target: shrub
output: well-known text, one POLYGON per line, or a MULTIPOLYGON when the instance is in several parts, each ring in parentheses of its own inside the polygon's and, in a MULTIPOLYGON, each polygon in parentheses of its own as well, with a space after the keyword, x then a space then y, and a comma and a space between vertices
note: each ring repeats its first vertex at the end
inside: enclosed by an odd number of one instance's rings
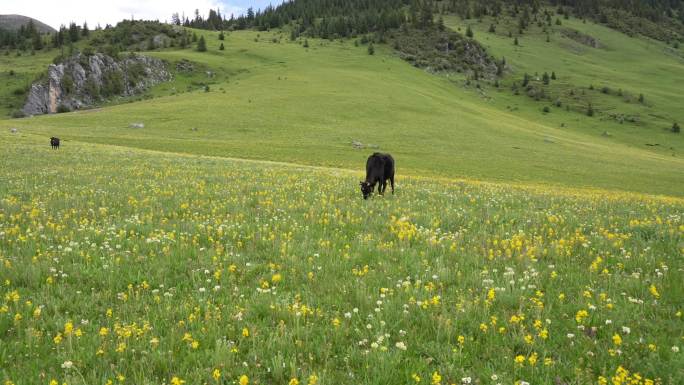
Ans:
POLYGON ((62 87, 67 95, 73 93, 75 90, 75 86, 74 81, 71 75, 67 73, 65 73, 62 79, 61 84, 62 87))
POLYGON ((368 50, 367 50, 369 55, 374 55, 375 51, 373 43, 371 42, 368 46, 368 50))
POLYGON ((16 110, 12 112, 11 117, 14 118, 23 118, 26 116, 24 112, 21 110, 16 110))
POLYGON ((145 68, 143 64, 138 62, 134 62, 127 66, 126 69, 129 86, 133 86, 143 79, 145 75, 145 68))
POLYGON ((594 116, 594 111, 593 107, 591 103, 589 103, 588 107, 586 112, 587 116, 592 117, 594 116))
POLYGON ((57 113, 64 113, 71 112, 71 109, 67 106, 64 104, 59 104, 57 108, 57 113))
POLYGON ((90 95, 93 99, 99 99, 100 97, 100 89, 98 85, 93 78, 88 78, 88 79, 85 84, 85 90, 89 96, 90 95))
POLYGON ((221 43, 219 47, 219 50, 223 51, 225 48, 223 43, 221 43))
POLYGON ((15 75, 15 71, 12 69, 10 69, 8 73, 9 76, 13 76, 15 75))
POLYGON ((104 97, 116 95, 123 93, 125 86, 122 72, 117 70, 109 70, 104 73, 102 78, 102 87, 101 92, 104 97))
POLYGON ((640 94, 638 100, 640 103, 644 103, 645 102, 645 98, 643 94, 640 94))
POLYGON ((543 109, 543 113, 549 113, 551 111, 549 106, 544 106, 543 109))
POLYGON ((672 127, 671 130, 674 133, 680 133, 680 127, 677 122, 675 122, 672 127))

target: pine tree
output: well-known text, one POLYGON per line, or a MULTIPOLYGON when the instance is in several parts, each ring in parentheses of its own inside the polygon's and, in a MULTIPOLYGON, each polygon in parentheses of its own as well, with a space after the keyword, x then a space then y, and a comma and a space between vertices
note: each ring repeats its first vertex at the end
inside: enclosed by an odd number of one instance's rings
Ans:
POLYGON ((552 71, 551 78, 552 80, 556 80, 556 75, 554 71, 552 71))
POLYGON ((81 35, 85 37, 88 36, 90 32, 88 27, 87 22, 84 22, 83 26, 81 30, 81 35))
POLYGON ((69 39, 72 43, 78 41, 80 36, 79 29, 79 28, 75 23, 71 23, 68 31, 69 39))
POLYGON ((516 36, 514 39, 514 45, 518 46, 519 44, 518 38, 516 36))
POLYGON ((529 75, 526 73, 525 72, 522 84, 522 87, 526 87, 529 83, 529 75))
POLYGON ((219 49, 219 50, 223 51, 225 48, 223 43, 221 43, 219 49))
POLYGON ((493 23, 491 24, 490 25, 488 32, 493 33, 495 33, 496 29, 494 24, 493 23))
POLYGON ((375 49, 373 43, 371 42, 368 46, 368 50, 367 50, 369 55, 374 55, 375 51, 375 49))
POLYGON ((672 129, 671 127, 672 132, 676 133, 680 133, 680 127, 677 122, 675 122, 672 127, 672 129))
POLYGON ((550 82, 550 78, 547 72, 544 72, 543 77, 542 75, 542 80, 544 85, 548 85, 550 82))
POLYGON ((466 31, 466 37, 471 38, 473 38, 474 35, 472 30, 470 26, 468 24, 466 31))
POLYGON ((225 39, 224 32, 222 31, 221 30, 218 36, 218 39, 222 41, 225 39))
POLYGON ((643 94, 640 94, 638 100, 639 102, 643 104, 645 102, 645 98, 643 94))
POLYGON ((594 111, 593 107, 591 103, 589 103, 586 114, 588 115, 586 116, 592 117, 594 115, 594 111))
POLYGON ((206 42, 204 37, 202 34, 199 39, 197 45, 197 51, 202 52, 208 51, 207 50, 206 42))
POLYGON ((44 47, 42 37, 39 33, 36 33, 33 38, 33 49, 36 50, 40 50, 44 47))

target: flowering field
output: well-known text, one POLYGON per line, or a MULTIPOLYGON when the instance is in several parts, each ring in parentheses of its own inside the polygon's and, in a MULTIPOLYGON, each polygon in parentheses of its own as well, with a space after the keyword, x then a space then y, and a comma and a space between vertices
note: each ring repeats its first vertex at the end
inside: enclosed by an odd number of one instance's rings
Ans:
POLYGON ((0 135, 0 380, 4 385, 47 384, 292 384, 684 384, 684 265, 684 200, 617 193, 514 187, 458 181, 398 177, 397 195, 364 201, 357 190, 359 175, 352 172, 159 153, 66 142, 60 151, 51 151, 45 141, 0 135))

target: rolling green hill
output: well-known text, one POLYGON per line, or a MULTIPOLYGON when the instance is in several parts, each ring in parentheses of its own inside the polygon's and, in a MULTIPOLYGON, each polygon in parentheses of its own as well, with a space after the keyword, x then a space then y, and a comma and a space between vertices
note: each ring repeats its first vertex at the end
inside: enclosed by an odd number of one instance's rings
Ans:
POLYGON ((18 30, 20 27, 25 26, 30 22, 34 23, 33 24, 40 33, 53 33, 57 31, 52 27, 35 19, 28 17, 20 15, 0 15, 0 29, 12 30, 13 31, 18 30))
MULTIPOLYGON (((197 31, 207 37, 209 52, 201 53, 191 50, 162 50, 149 53, 172 62, 184 59, 206 64, 223 80, 211 79, 210 91, 185 92, 187 88, 169 82, 151 91, 151 95, 173 95, 88 111, 0 122, 2 128, 17 127, 26 132, 59 136, 68 141, 105 143, 167 151, 279 161, 360 169, 368 152, 352 149, 352 140, 378 145, 381 150, 395 153, 401 173, 526 183, 608 188, 662 194, 681 195, 684 143, 681 135, 668 133, 666 123, 681 116, 673 86, 684 72, 680 60, 660 52, 661 43, 632 39, 604 28, 577 23, 597 31, 606 42, 621 38, 597 56, 579 56, 583 61, 563 65, 538 63, 536 56, 508 55, 513 71, 504 79, 516 79, 525 70, 556 70, 560 82, 588 86, 595 69, 619 65, 628 56, 619 53, 624 44, 645 61, 650 56, 668 77, 634 75, 638 65, 626 68, 626 72, 605 70, 604 83, 633 92, 643 92, 653 107, 636 106, 599 94, 595 95, 597 116, 590 118, 573 110, 555 109, 544 115, 540 104, 521 96, 516 96, 504 87, 466 85, 463 75, 437 76, 410 66, 395 56, 390 47, 379 45, 375 55, 368 55, 364 46, 355 46, 352 41, 308 40, 309 48, 288 40, 285 33, 240 31, 231 33, 225 38, 226 51, 218 51, 217 33, 197 31), (620 124, 606 117, 610 102, 627 112, 654 109, 664 118, 644 117, 639 125, 620 124), (128 128, 131 122, 144 121, 146 128, 139 130, 128 128)), ((505 53, 503 39, 490 49, 498 56, 505 53)), ((562 56, 560 41, 547 57, 562 56)))

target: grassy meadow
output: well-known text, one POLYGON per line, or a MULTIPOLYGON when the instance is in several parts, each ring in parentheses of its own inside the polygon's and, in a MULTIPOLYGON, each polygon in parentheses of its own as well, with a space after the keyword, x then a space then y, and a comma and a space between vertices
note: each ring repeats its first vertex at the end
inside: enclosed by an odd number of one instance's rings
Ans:
MULTIPOLYGON (((497 58, 505 57, 509 68, 499 84, 469 82, 464 74, 433 74, 406 64, 386 45, 377 44, 374 56, 352 40, 289 40, 285 31, 227 33, 221 52, 217 33, 202 31, 210 51, 170 48, 145 53, 167 61, 175 79, 138 96, 112 100, 98 108, 54 115, 0 120, 0 385, 386 384, 476 385, 678 385, 684 382, 684 137, 667 131, 675 120, 684 125, 679 88, 684 82, 683 51, 641 38, 630 38, 600 26, 570 18, 546 32, 533 25, 514 46, 505 21, 489 34, 490 22, 445 17, 446 27, 463 30, 469 24, 478 40, 497 58), (397 193, 364 201, 358 188, 367 155, 376 150, 392 153, 397 162, 397 193), (511 91, 524 75, 546 72, 558 75, 546 91, 562 100, 562 108, 511 91), (561 27, 574 29, 600 39, 600 48, 589 48, 562 36, 561 27), (191 74, 175 69, 181 59, 193 62, 191 74), (50 150, 49 136, 62 138, 61 150, 50 150), (581 111, 590 101, 597 111, 592 118, 581 111), (370 147, 353 149, 353 140, 370 147), (633 100, 643 92, 645 103, 633 100)), ((53 50, 30 55, 0 55, 0 114, 4 117, 17 108, 21 95, 15 91, 40 74, 58 52, 53 50)))
MULTIPOLYGON (((171 67, 184 58, 212 69, 213 78, 201 73, 153 88, 141 101, 130 100, 106 108, 0 122, 0 128, 18 127, 22 132, 59 137, 63 140, 116 145, 171 152, 278 161, 329 167, 357 168, 364 163, 368 151, 354 150, 351 141, 373 144, 395 155, 403 171, 410 174, 573 187, 602 188, 681 196, 684 171, 684 139, 661 128, 632 126, 560 109, 544 115, 539 104, 505 90, 484 85, 484 91, 465 85, 463 75, 437 76, 410 66, 395 56, 390 47, 378 45, 375 56, 368 55, 365 46, 355 46, 353 41, 326 41, 310 39, 306 49, 302 41, 290 42, 285 33, 244 31, 227 34, 224 51, 218 51, 218 34, 199 30, 207 39, 209 52, 169 49, 149 53, 169 61, 171 67), (129 129, 131 122, 145 122, 145 129, 129 129), (209 84, 209 92, 203 91, 203 83, 209 84), (612 136, 601 135, 608 130, 612 136)), ((674 77, 684 72, 684 66, 675 67, 674 77)), ((680 110, 674 108, 673 117, 679 116, 680 110)), ((558 68, 558 77, 567 76, 558 68)))
POLYGON ((164 153, 104 145, 68 142, 58 151, 49 150, 41 136, 0 134, 0 273, 0 380, 14 384, 412 384, 680 384, 684 379, 684 304, 681 259, 684 252, 684 200, 610 191, 516 187, 472 181, 452 181, 400 176, 396 194, 364 201, 355 187, 361 175, 350 171, 164 153))

